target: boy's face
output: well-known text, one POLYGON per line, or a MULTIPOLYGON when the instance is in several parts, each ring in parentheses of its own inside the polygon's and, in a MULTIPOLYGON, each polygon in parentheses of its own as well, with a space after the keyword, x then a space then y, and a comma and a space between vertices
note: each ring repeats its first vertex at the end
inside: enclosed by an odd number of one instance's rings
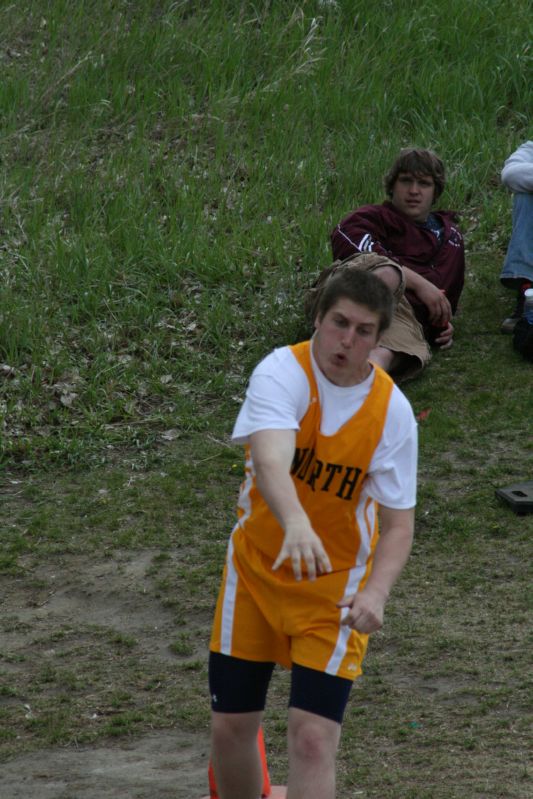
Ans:
POLYGON ((315 336, 313 340, 313 353, 320 369, 330 382, 340 386, 349 386, 357 384, 367 377, 369 373, 368 356, 377 343, 379 336, 379 314, 347 298, 340 298, 322 317, 315 320, 315 336))
POLYGON ((429 175, 417 175, 406 172, 398 175, 393 187, 391 201, 398 210, 414 222, 422 223, 426 221, 434 200, 435 186, 433 177, 429 175))

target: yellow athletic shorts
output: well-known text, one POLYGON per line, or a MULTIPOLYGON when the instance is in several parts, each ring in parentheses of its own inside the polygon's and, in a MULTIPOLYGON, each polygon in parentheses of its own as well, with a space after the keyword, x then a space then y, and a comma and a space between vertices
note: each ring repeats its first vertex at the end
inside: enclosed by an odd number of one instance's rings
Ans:
POLYGON ((304 578, 299 582, 295 580, 291 567, 285 563, 276 572, 272 572, 272 560, 251 544, 241 529, 237 527, 232 536, 216 608, 210 647, 212 651, 252 661, 275 662, 288 668, 294 663, 347 679, 352 680, 361 674, 361 666, 367 647, 368 635, 357 633, 341 623, 341 610, 336 605, 346 594, 355 577, 362 588, 368 569, 361 575, 354 574, 355 570, 347 570, 319 576, 314 582, 304 578))

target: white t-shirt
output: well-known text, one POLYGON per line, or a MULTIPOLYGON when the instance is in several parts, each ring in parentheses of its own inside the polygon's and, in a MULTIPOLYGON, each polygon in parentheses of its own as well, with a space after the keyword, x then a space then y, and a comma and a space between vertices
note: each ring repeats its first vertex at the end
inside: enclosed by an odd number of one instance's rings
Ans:
MULTIPOLYGON (((234 443, 248 443, 251 433, 269 429, 299 430, 301 420, 308 409, 310 392, 307 376, 288 346, 273 351, 258 364, 251 377, 244 402, 237 417, 232 436, 234 443)), ((413 508, 416 503, 417 443, 417 426, 412 409, 405 395, 394 384, 382 436, 372 458, 363 491, 384 506, 395 509, 413 508)), ((358 411, 368 395, 374 379, 374 369, 365 381, 355 386, 341 387, 330 382, 317 366, 311 350, 311 360, 318 388, 322 413, 321 432, 325 435, 334 435, 342 425, 358 411)))
POLYGON ((526 141, 514 152, 507 158, 501 173, 501 179, 504 185, 514 192, 523 193, 529 193, 533 192, 533 141, 526 141))

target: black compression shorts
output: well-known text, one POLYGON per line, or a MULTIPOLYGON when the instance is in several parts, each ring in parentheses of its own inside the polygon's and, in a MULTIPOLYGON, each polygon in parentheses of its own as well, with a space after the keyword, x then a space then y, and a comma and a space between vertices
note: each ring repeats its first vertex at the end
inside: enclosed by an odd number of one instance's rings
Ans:
MULTIPOLYGON (((209 660, 209 684, 213 711, 227 713, 241 713, 262 711, 265 707, 268 687, 275 664, 270 662, 255 662, 211 652, 209 660)), ((341 723, 353 681, 340 677, 331 675, 293 663, 292 670, 289 706, 297 708, 341 723)))

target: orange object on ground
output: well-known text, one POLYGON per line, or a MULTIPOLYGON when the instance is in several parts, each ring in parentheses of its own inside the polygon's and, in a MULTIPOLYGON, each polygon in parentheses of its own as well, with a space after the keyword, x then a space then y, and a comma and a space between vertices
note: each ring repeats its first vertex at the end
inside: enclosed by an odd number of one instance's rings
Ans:
MULTIPOLYGON (((266 758, 264 739, 262 727, 260 727, 257 740, 262 765, 263 777, 263 784, 261 796, 262 798, 271 797, 272 793, 266 758)), ((209 764, 208 771, 209 787, 210 793, 209 795, 210 799, 219 799, 219 795, 217 791, 213 768, 211 762, 209 764)), ((282 796, 285 794, 278 794, 278 796, 282 796)))

